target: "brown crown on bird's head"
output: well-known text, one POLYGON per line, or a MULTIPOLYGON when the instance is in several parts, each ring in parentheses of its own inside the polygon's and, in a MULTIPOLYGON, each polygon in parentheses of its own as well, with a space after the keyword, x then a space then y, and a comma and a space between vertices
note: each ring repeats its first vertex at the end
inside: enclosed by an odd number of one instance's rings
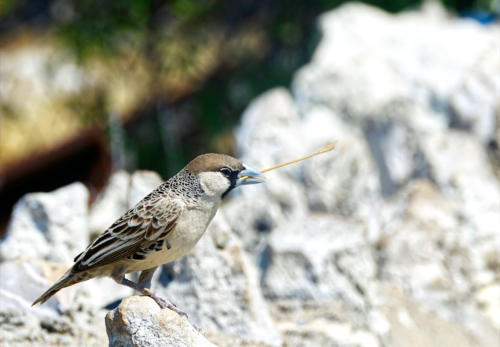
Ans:
POLYGON ((207 153, 198 156, 186 165, 186 169, 194 174, 198 174, 201 172, 214 171, 218 171, 224 167, 227 167, 234 171, 240 171, 244 169, 244 165, 239 160, 228 155, 223 154, 211 153, 207 153))

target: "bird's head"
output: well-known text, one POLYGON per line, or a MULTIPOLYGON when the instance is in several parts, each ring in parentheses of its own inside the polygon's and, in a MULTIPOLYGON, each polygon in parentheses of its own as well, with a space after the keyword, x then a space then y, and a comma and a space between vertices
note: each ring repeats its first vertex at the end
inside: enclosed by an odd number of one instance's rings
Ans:
POLYGON ((255 169, 228 155, 221 154, 207 153, 199 156, 192 160, 186 167, 188 171, 199 177, 201 187, 206 194, 212 196, 217 196, 221 198, 225 197, 231 190, 241 185, 256 184, 264 181, 263 175, 255 169))

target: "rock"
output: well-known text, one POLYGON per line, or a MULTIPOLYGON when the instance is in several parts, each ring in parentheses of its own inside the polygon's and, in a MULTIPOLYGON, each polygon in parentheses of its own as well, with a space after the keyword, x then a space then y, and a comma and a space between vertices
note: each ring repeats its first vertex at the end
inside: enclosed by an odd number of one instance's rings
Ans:
POLYGON ((334 139, 340 140, 333 154, 322 156, 266 174, 267 180, 265 185, 247 188, 233 194, 234 198, 221 210, 231 226, 243 240, 247 248, 253 252, 262 252, 261 240, 277 226, 284 223, 292 217, 301 218, 306 217, 309 211, 330 212, 348 216, 357 215, 368 218, 373 213, 367 206, 374 203, 379 197, 377 170, 362 131, 345 122, 325 107, 317 107, 300 119, 297 114, 289 94, 280 88, 270 91, 253 102, 242 118, 242 125, 237 131, 237 143, 243 161, 257 167, 268 167, 317 150, 329 143, 334 139), (266 135, 268 130, 258 128, 265 118, 271 129, 279 129, 279 133, 266 135))
MULTIPOLYGON (((190 315, 190 320, 202 329, 204 337, 185 320, 169 311, 161 311, 149 298, 131 297, 106 317, 111 345, 214 344, 221 346, 334 345, 369 346, 495 346, 499 340, 498 280, 500 276, 500 190, 498 157, 495 148, 499 142, 499 59, 499 26, 485 26, 447 15, 442 8, 427 4, 423 10, 392 15, 366 5, 349 3, 320 17, 322 39, 310 63, 295 74, 291 93, 282 87, 271 90, 254 100, 245 112, 235 134, 239 158, 257 168, 266 168, 315 151, 334 140, 340 140, 333 152, 266 174, 267 184, 236 189, 228 196, 206 234, 187 256, 159 270, 153 280, 155 293, 169 298, 190 315)), ((29 195, 17 206, 7 235, 0 244, 0 274, 12 281, 0 281, 0 337, 9 344, 26 342, 30 337, 35 343, 80 344, 84 336, 101 343, 103 307, 132 292, 108 279, 92 280, 63 291, 44 306, 29 310, 30 301, 54 280, 56 266, 36 260, 8 260, 25 254, 53 261, 68 262, 80 240, 68 240, 66 224, 69 214, 63 210, 76 196, 79 236, 86 235, 86 195, 62 194, 65 188, 51 194, 29 195), (42 205, 45 214, 38 213, 30 199, 42 205), (55 238, 56 251, 51 248, 50 239, 55 238), (32 245, 21 250, 19 244, 32 245)), ((89 214, 92 232, 100 232, 162 181, 155 173, 116 174, 89 214)))
POLYGON ((15 259, 22 257, 27 257, 43 259, 62 264, 71 264, 75 255, 88 245, 88 191, 82 183, 74 183, 50 193, 34 193, 25 195, 14 207, 9 225, 5 234, 0 243, 0 261, 15 259))
POLYGON ((266 250, 261 247, 265 246, 266 239, 276 227, 286 222, 286 220, 292 216, 301 216, 305 217, 307 212, 307 199, 304 187, 286 175, 271 173, 267 177, 267 181, 265 187, 256 187, 250 190, 245 189, 231 193, 231 200, 227 203, 223 205, 219 212, 227 222, 233 232, 235 232, 242 241, 246 249, 256 254, 260 254, 266 250))
MULTIPOLYGON (((307 152, 307 148, 301 140, 303 136, 300 128, 301 124, 297 109, 290 93, 285 88, 277 88, 269 91, 252 102, 242 116, 241 123, 236 132, 236 139, 238 147, 241 152, 240 159, 249 163, 258 168, 265 168, 274 165, 284 157, 292 159, 307 152), (265 122, 266 126, 262 126, 265 122)), ((292 166, 285 169, 286 172, 296 172, 300 169, 296 166, 292 166)))
MULTIPOLYGON (((355 331, 365 331, 373 304, 372 289, 380 276, 406 289, 416 305, 434 311, 452 330, 469 331, 474 337, 491 334, 491 327, 482 318, 482 312, 488 317, 497 310, 486 290, 475 294, 476 288, 490 288, 498 274, 500 240, 494 226, 500 225, 499 182, 490 165, 485 146, 492 141, 499 107, 500 77, 498 27, 487 28, 471 22, 452 20, 439 8, 427 6, 425 11, 393 16, 365 5, 347 4, 322 16, 320 20, 322 39, 311 62, 297 72, 292 85, 293 95, 282 89, 271 90, 254 101, 244 114, 236 136, 239 153, 246 161, 267 167, 316 150, 334 139, 340 140, 334 152, 269 174, 267 186, 258 187, 252 192, 245 191, 226 205, 223 213, 261 266, 264 295, 269 301, 288 300, 304 304, 327 300, 342 300, 347 318, 341 323, 355 331), (271 191, 275 181, 281 181, 291 191, 279 198, 271 191), (464 42, 477 51, 463 53, 464 42), (444 47, 451 55, 435 54, 444 47), (474 298, 485 306, 479 311, 474 298), (350 243, 355 234, 358 241, 350 243)), ((283 331, 285 342, 292 334, 296 345, 308 334, 291 324, 283 331)), ((380 337, 394 328, 383 324, 373 331, 380 337)), ((445 323, 432 319, 436 327, 445 323)))
POLYGON ((307 300, 303 301, 291 300, 275 299, 270 302, 272 308, 273 316, 277 322, 278 328, 282 334, 285 345, 297 346, 380 346, 377 333, 367 330, 367 324, 358 320, 361 316, 353 317, 349 312, 349 304, 345 303, 342 299, 314 300, 316 301, 307 300))
POLYGON ((489 163, 487 154, 479 140, 457 131, 450 131, 444 136, 438 133, 428 136, 423 146, 423 150, 431 165, 436 180, 443 190, 461 202, 464 215, 471 223, 471 227, 476 230, 477 236, 493 236, 498 235, 495 227, 500 221, 500 184, 489 163))
POLYGON ((472 131, 483 143, 487 143, 495 139, 495 127, 500 125, 498 122, 498 110, 500 106, 500 74, 491 72, 496 71, 500 71, 500 43, 497 39, 490 47, 485 49, 479 57, 473 69, 468 72, 460 86, 454 91, 450 98, 450 106, 453 112, 453 125, 459 128, 466 129, 472 131))
POLYGON ((486 27, 470 21, 452 20, 436 11, 430 17, 428 13, 415 12, 397 16, 391 16, 384 12, 362 4, 348 4, 321 16, 319 23, 322 39, 314 54, 312 61, 296 73, 293 83, 295 107, 304 118, 319 106, 329 109, 331 113, 363 129, 378 167, 382 192, 386 195, 391 195, 410 180, 416 178, 432 178, 433 172, 421 147, 425 144, 425 134, 433 132, 438 133, 450 126, 473 131, 485 145, 494 138, 495 118, 500 105, 500 66, 498 57, 500 50, 499 27, 486 27), (474 51, 463 52, 463 46, 472 47, 474 51), (446 55, 434 53, 441 50, 447 51, 446 55))
MULTIPOLYGON (((46 288, 51 281, 56 279, 65 272, 65 266, 59 265, 55 265, 45 261, 36 259, 21 259, 6 261, 0 263, 0 278, 2 279, 0 286, 2 297, 0 306, 3 312, 18 312, 20 311, 31 312, 31 304, 46 288)), ((55 300, 50 300, 47 305, 41 306, 36 312, 46 313, 50 311, 55 312, 58 306, 55 300)), ((67 307, 72 298, 71 291, 66 291, 64 296, 58 294, 58 298, 65 303, 67 307)))
POLYGON ((381 346, 376 335, 368 331, 359 330, 346 323, 333 322, 323 318, 319 318, 306 324, 296 324, 284 323, 280 324, 280 329, 285 337, 285 343, 289 346, 294 346, 305 345, 306 340, 308 346, 339 346, 374 347, 381 346))
POLYGON ((259 285, 257 269, 242 247, 241 243, 231 232, 227 224, 220 216, 216 216, 206 233, 190 253, 175 263, 172 272, 165 266, 156 285, 155 292, 170 298, 182 310, 188 313, 190 320, 204 331, 209 338, 221 346, 228 346, 234 343, 238 345, 251 345, 274 346, 281 345, 281 339, 274 325, 259 285), (169 283, 167 277, 174 277, 169 283))
POLYGON ((105 331, 102 322, 103 312, 89 305, 82 306, 79 300, 81 292, 76 286, 68 288, 58 293, 44 305, 32 307, 30 303, 66 270, 65 266, 58 265, 36 259, 20 259, 0 262, 0 343, 10 346, 25 345, 42 346, 65 345, 70 346, 78 345, 101 346, 106 343, 105 331))
POLYGON ((468 250, 469 260, 464 260, 464 265, 470 268, 470 283, 480 288, 489 283, 498 276, 498 264, 500 264, 500 236, 495 226, 500 224, 500 183, 494 173, 491 166, 488 162, 488 157, 479 139, 473 138, 457 131, 452 131, 446 136, 434 135, 429 137, 425 144, 424 150, 435 172, 435 177, 442 190, 459 204, 458 213, 461 219, 460 224, 463 228, 463 232, 456 234, 461 236, 459 242, 464 250, 468 250))
MULTIPOLYGON (((76 292, 74 302, 72 303, 73 307, 81 306, 97 310, 111 307, 115 307, 118 302, 125 297, 133 294, 135 292, 131 288, 117 284, 115 281, 108 277, 102 278, 95 278, 88 281, 77 284, 73 288, 76 292)), ((66 289, 63 289, 63 294, 64 292, 66 289)))
POLYGON ((131 176, 129 192, 128 193, 128 208, 132 208, 141 200, 164 182, 160 175, 155 172, 143 170, 134 172, 131 176))
POLYGON ((143 198, 163 182, 160 176, 156 173, 144 170, 135 172, 131 175, 124 171, 119 171, 112 175, 106 188, 100 195, 90 210, 90 230, 95 235, 99 234, 105 230, 118 218, 129 209, 133 207, 143 198))
POLYGON ((269 243, 269 258, 267 267, 263 269, 263 286, 265 295, 270 299, 322 299, 341 298, 350 302, 354 305, 363 305, 363 299, 349 277, 358 278, 362 272, 362 278, 366 279, 374 276, 375 261, 366 253, 365 265, 358 259, 356 265, 365 267, 358 274, 354 267, 344 266, 341 262, 341 258, 352 252, 362 259, 363 249, 366 245, 363 225, 330 216, 316 216, 301 220, 293 220, 289 223, 273 231, 269 243))
POLYGON ((412 129, 404 122, 369 119, 364 122, 364 130, 374 158, 377 164, 379 173, 381 194, 384 196, 390 196, 410 181, 419 178, 432 178, 431 170, 416 140, 412 129))
POLYGON ((90 230, 101 232, 126 210, 137 199, 152 191, 162 181, 156 173, 138 172, 131 176, 124 172, 119 172, 113 176, 108 187, 95 204, 89 217, 88 206, 88 191, 82 184, 76 183, 49 193, 35 193, 26 195, 16 204, 6 234, 0 242, 0 321, 1 329, 0 341, 12 344, 24 344, 27 339, 38 345, 103 345, 106 340, 102 323, 105 312, 103 308, 132 293, 131 289, 117 284, 109 278, 94 279, 63 289, 43 305, 31 307, 31 303, 61 276, 73 262, 73 258, 88 245, 90 230))
POLYGON ((497 282, 480 289, 476 292, 475 297, 479 307, 484 313, 486 317, 490 320, 493 326, 498 330, 500 330, 500 283, 497 282))
POLYGON ((395 285, 387 283, 379 283, 375 290, 376 299, 374 303, 373 311, 378 319, 384 319, 390 327, 385 334, 381 336, 381 341, 384 346, 433 346, 437 347, 442 346, 473 347, 486 346, 494 346, 498 342, 496 333, 485 329, 482 335, 475 336, 461 326, 444 319, 425 309, 406 295, 395 285))
MULTIPOLYGON (((242 192, 224 207, 223 213, 261 267, 263 292, 268 301, 289 300, 298 306, 340 299, 344 304, 342 326, 360 332, 374 332, 383 345, 390 345, 384 336, 402 334, 394 340, 402 342, 407 335, 409 340, 424 346, 433 334, 404 331, 396 324, 376 324, 367 331, 371 316, 381 316, 370 309, 376 301, 373 290, 380 279, 399 285, 414 307, 429 313, 429 331, 441 328, 465 341, 463 345, 491 344, 497 322, 491 318, 498 306, 491 301, 500 270, 500 234, 494 230, 500 223, 500 191, 494 149, 497 142, 495 128, 500 108, 499 28, 495 26, 485 27, 471 21, 451 19, 440 7, 426 5, 425 10, 394 16, 366 5, 347 4, 321 16, 319 23, 322 39, 310 63, 295 73, 291 94, 280 88, 269 91, 255 100, 243 115, 241 126, 236 132, 238 151, 247 162, 265 168, 314 151, 336 138, 340 142, 334 152, 268 174, 267 185, 242 192), (290 189, 279 197, 275 181, 290 189), (464 45, 476 50, 463 52, 464 45), (358 242, 351 243, 354 234, 358 242), (436 53, 445 50, 446 55, 436 53)), ((281 332, 290 344, 307 343, 307 336, 317 336, 319 344, 330 342, 325 334, 300 329, 296 324, 287 322, 281 332)), ((277 325, 283 327, 283 317, 274 315, 277 325)), ((322 324, 324 315, 315 318, 322 324)))
POLYGON ((92 234, 96 236, 105 230, 129 208, 129 200, 130 174, 124 171, 118 171, 111 176, 107 185, 98 197, 90 210, 89 219, 89 225, 92 234))
POLYGON ((302 127, 305 137, 304 143, 313 144, 315 146, 308 146, 308 152, 313 152, 335 139, 338 143, 334 151, 327 155, 323 155, 300 164, 303 168, 304 182, 309 209, 313 211, 328 212, 348 216, 358 215, 360 217, 367 218, 371 212, 366 211, 366 206, 374 204, 380 195, 379 176, 368 145, 361 130, 342 120, 339 115, 323 107, 315 107, 304 116, 302 127), (317 129, 322 129, 320 136, 317 129))
POLYGON ((322 15, 319 22, 322 39, 313 56, 312 61, 297 73, 293 83, 294 94, 301 113, 315 105, 325 105, 334 110, 341 110, 345 116, 354 119, 371 116, 412 120, 412 115, 421 105, 429 110, 431 115, 439 114, 451 120, 451 113, 447 112, 452 97, 472 75, 479 76, 488 70, 488 77, 483 83, 491 86, 486 93, 476 94, 487 106, 491 105, 491 95, 498 95, 498 78, 499 66, 497 57, 500 43, 498 39, 498 27, 493 26, 487 27, 475 22, 463 20, 450 20, 447 15, 430 16, 424 12, 409 12, 395 17, 367 5, 351 3, 322 15), (435 54, 440 51, 447 51, 449 55, 435 54), (464 45, 472 49, 464 53, 464 45))
POLYGON ((401 210, 388 215, 382 222, 387 223, 386 234, 380 244, 380 255, 384 260, 379 269, 383 276, 404 285, 418 296, 423 295, 422 291, 426 291, 426 301, 430 300, 429 291, 436 290, 439 296, 446 292, 467 293, 471 288, 463 281, 456 283, 461 287, 455 287, 448 271, 445 261, 458 254, 452 254, 453 250, 461 249, 459 256, 463 256, 464 246, 460 244, 462 238, 458 234, 464 231, 460 227, 458 205, 441 195, 430 182, 423 180, 412 183, 407 190, 386 204, 392 204, 402 207, 401 210))
POLYGON ((191 325, 186 317, 182 316, 171 310, 167 309, 160 309, 158 305, 151 299, 147 297, 132 296, 124 299, 120 305, 106 315, 106 330, 108 335, 110 347, 127 346, 204 346, 215 346, 191 325))
MULTIPOLYGON (((404 194, 390 202, 401 207, 402 214, 396 213, 389 216, 387 232, 379 247, 379 257, 384 260, 379 265, 379 272, 382 278, 405 288, 424 310, 430 310, 450 322, 463 325, 469 330, 469 334, 479 339, 483 335, 492 335, 492 326, 487 325, 471 295, 475 292, 479 277, 491 271, 478 254, 478 246, 482 245, 481 236, 470 234, 470 226, 463 224, 463 214, 460 203, 453 199, 444 196, 429 182, 423 180, 412 183, 404 194)), ((487 312, 495 311, 495 305, 486 299, 487 312)))

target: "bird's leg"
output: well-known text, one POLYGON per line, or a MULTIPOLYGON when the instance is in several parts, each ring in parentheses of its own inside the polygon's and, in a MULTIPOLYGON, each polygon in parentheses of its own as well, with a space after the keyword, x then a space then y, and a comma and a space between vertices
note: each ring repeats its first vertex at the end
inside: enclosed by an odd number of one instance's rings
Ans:
POLYGON ((151 288, 151 282, 153 275, 157 268, 158 267, 154 267, 154 268, 143 270, 140 275, 137 284, 138 286, 144 288, 151 288))
POLYGON ((156 295, 147 288, 151 288, 151 280, 155 271, 156 271, 157 267, 154 268, 143 270, 140 275, 137 284, 141 288, 143 288, 143 293, 147 293, 149 294, 144 294, 149 296, 159 304, 159 306, 163 308, 166 307, 178 313, 178 314, 187 316, 187 314, 176 307, 176 305, 169 301, 165 302, 165 300, 156 296, 156 295), (158 303, 162 301, 162 304, 158 303))
MULTIPOLYGON (((174 304, 169 301, 159 297, 153 293, 149 289, 145 288, 134 282, 129 280, 122 275, 121 279, 114 278, 117 283, 127 286, 140 292, 144 295, 151 298, 159 305, 161 309, 167 308, 179 314, 188 317, 187 313, 177 308, 174 304)), ((142 278, 142 272, 140 276, 142 278)), ((148 271, 150 270, 145 270, 148 271)), ((150 271, 153 272, 155 271, 150 271)), ((140 277, 139 282, 140 282, 140 277)))

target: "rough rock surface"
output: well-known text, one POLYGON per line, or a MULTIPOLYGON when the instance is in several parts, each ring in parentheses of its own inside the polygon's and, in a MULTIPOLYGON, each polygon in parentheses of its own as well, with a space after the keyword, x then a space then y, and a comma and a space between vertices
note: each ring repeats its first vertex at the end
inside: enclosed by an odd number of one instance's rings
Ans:
MULTIPOLYGON (((461 347, 498 346, 500 335, 500 182, 500 157, 495 150, 500 140, 500 29, 497 25, 483 26, 469 20, 453 18, 434 5, 425 5, 423 10, 392 15, 364 5, 350 3, 321 16, 318 23, 323 37, 310 63, 296 73, 291 92, 282 87, 268 91, 249 105, 236 132, 239 158, 257 168, 265 168, 316 150, 335 139, 339 146, 331 153, 266 174, 268 183, 234 190, 197 246, 183 259, 162 267, 153 280, 154 292, 170 299, 189 314, 190 322, 168 311, 160 311, 148 297, 130 297, 108 314, 106 321, 110 345, 140 345, 299 346, 454 346, 461 347)), ((17 206, 5 238, 0 243, 0 343, 48 345, 105 344, 103 320, 107 306, 132 293, 107 279, 93 280, 65 290, 43 306, 32 309, 28 304, 64 269, 52 263, 67 263, 84 245, 79 247, 161 182, 157 176, 149 173, 117 173, 89 212, 86 206, 87 192, 77 184, 49 194, 29 194, 17 206), (58 206, 72 206, 71 214, 58 215, 58 206), (31 247, 18 248, 22 240, 31 247), (73 238, 76 229, 82 232, 73 238)))
POLYGON ((286 343, 293 345, 373 345, 371 335, 383 346, 416 345, 497 345, 499 340, 498 315, 500 264, 500 212, 499 161, 492 160, 491 143, 495 141, 496 118, 500 112, 500 31, 498 26, 483 27, 469 20, 451 20, 437 7, 429 5, 422 11, 394 16, 364 5, 347 4, 322 16, 319 21, 322 39, 310 63, 297 72, 292 85, 292 93, 282 88, 271 90, 254 101, 246 111, 236 134, 239 152, 244 161, 264 168, 316 150, 334 139, 340 140, 335 152, 269 173, 267 185, 243 190, 222 212, 230 225, 240 236, 261 267, 262 287, 286 343), (377 290, 382 280, 398 286, 405 300, 387 295, 386 307, 411 305, 403 310, 416 317, 413 323, 403 315, 395 320, 389 312, 377 308, 377 290), (340 334, 327 334, 321 327, 334 323, 348 331, 350 337, 361 334, 367 339, 351 340, 340 334), (434 340, 432 331, 446 331, 434 340), (421 330, 417 327, 425 321, 427 325, 421 330), (332 307, 325 313, 323 306, 332 307))
POLYGON ((145 171, 138 171, 131 175, 124 171, 119 171, 112 176, 107 186, 92 207, 89 217, 90 229, 93 234, 99 234, 108 227, 127 210, 132 207, 155 188, 162 183, 162 179, 157 173, 145 171))
MULTIPOLYGON (((105 311, 88 303, 84 304, 80 297, 87 295, 93 295, 98 293, 99 288, 95 287, 93 292, 86 292, 74 287, 59 293, 56 298, 49 300, 45 305, 32 307, 31 303, 39 295, 66 270, 66 266, 52 263, 38 259, 20 259, 0 262, 0 345, 5 346, 51 346, 58 345, 75 346, 79 345, 94 346, 102 346, 106 341, 106 335, 102 321, 105 311)), ((98 300, 99 294, 94 298, 98 300)))
POLYGON ((0 344, 23 345, 30 343, 37 346, 74 345, 103 346, 107 340, 102 320, 106 312, 105 307, 133 293, 131 289, 118 285, 108 278, 95 279, 62 290, 41 306, 31 307, 31 303, 46 289, 62 275, 72 263, 74 256, 84 249, 99 227, 101 231, 111 224, 108 214, 114 219, 135 203, 139 195, 146 195, 162 181, 156 173, 144 172, 137 172, 131 175, 120 171, 111 178, 109 186, 89 212, 88 205, 88 191, 82 184, 76 183, 59 189, 50 193, 35 193, 26 195, 16 205, 6 233, 0 242, 0 344))
POLYGON ((189 255, 176 262, 171 271, 166 266, 160 276, 160 280, 154 291, 172 299, 174 303, 189 315, 191 321, 200 328, 219 346, 244 345, 277 346, 281 345, 281 338, 275 327, 268 308, 260 289, 257 269, 239 241, 232 233, 227 224, 222 218, 216 216, 206 233, 189 255), (175 278, 170 283, 165 279, 169 274, 175 278), (164 288, 163 284, 169 285, 164 288))
POLYGON ((75 183, 50 193, 36 193, 28 194, 15 205, 7 231, 0 245, 0 260, 9 260, 21 257, 29 257, 38 258, 60 263, 70 264, 76 252, 88 244, 87 220, 88 210, 88 191, 82 183, 75 183))
POLYGON ((167 309, 162 311, 153 300, 147 297, 134 296, 124 299, 117 308, 109 312, 106 316, 106 327, 109 338, 109 346, 112 347, 138 346, 136 347, 159 346, 183 346, 187 347, 194 346, 207 347, 216 346, 210 342, 188 322, 187 318, 167 309))

